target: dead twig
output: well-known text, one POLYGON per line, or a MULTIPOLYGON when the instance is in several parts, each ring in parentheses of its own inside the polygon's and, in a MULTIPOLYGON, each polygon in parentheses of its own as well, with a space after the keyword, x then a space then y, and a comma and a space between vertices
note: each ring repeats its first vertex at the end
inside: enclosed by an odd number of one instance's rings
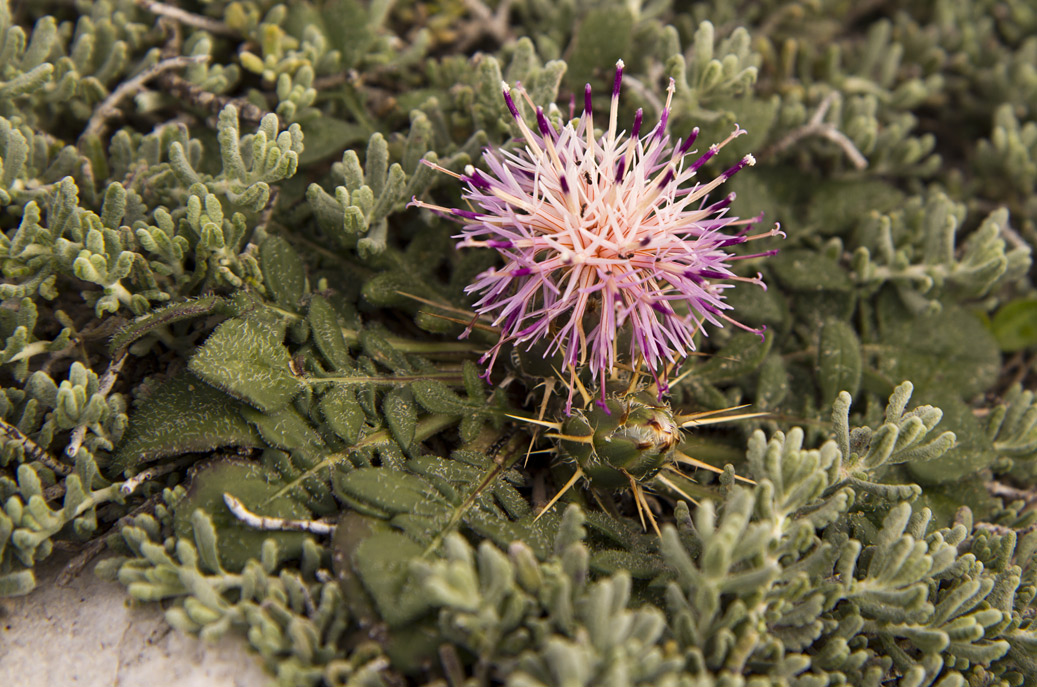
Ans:
POLYGON ((135 0, 136 5, 156 15, 169 18, 182 24, 202 29, 214 34, 237 38, 241 35, 221 21, 186 11, 180 8, 155 0, 135 0))
POLYGON ((508 42, 513 37, 509 21, 509 14, 514 0, 501 0, 494 12, 481 0, 464 0, 464 5, 475 18, 467 22, 458 32, 466 34, 458 42, 458 48, 464 50, 481 41, 484 36, 489 36, 498 43, 502 45, 508 42))
POLYGON ((825 116, 839 93, 832 91, 821 102, 814 114, 806 124, 790 132, 780 140, 765 150, 757 158, 764 160, 785 150, 806 137, 817 136, 828 139, 840 147, 851 162, 859 171, 868 167, 868 161, 848 137, 834 125, 823 121, 825 116))
POLYGON ((54 458, 34 441, 23 433, 16 427, 0 418, 0 434, 20 444, 29 458, 39 462, 56 473, 63 476, 71 474, 72 468, 54 458))
POLYGON ((223 496, 225 504, 234 516, 246 526, 263 531, 289 531, 306 532, 323 536, 333 534, 336 524, 318 520, 299 520, 257 515, 251 511, 238 499, 226 491, 223 496))
MULTIPOLYGON (((124 352, 118 359, 111 362, 99 380, 99 384, 97 393, 105 397, 111 392, 118 375, 128 355, 124 352)), ((88 428, 85 424, 80 424, 75 427, 71 434, 69 443, 65 451, 66 456, 72 459, 75 458, 85 438, 86 432, 88 428)))
POLYGON ((80 138, 92 135, 100 136, 104 132, 109 120, 120 114, 119 106, 123 101, 139 92, 147 83, 172 70, 195 64, 203 63, 210 60, 210 56, 206 55, 197 56, 180 56, 168 58, 161 61, 132 78, 119 85, 95 110, 80 138))
POLYGON ((59 587, 66 587, 84 570, 87 565, 103 551, 106 545, 107 536, 112 533, 117 532, 137 516, 146 511, 153 511, 161 498, 161 493, 155 493, 147 499, 139 506, 129 513, 118 519, 109 530, 86 543, 78 555, 69 561, 57 578, 56 583, 59 587))

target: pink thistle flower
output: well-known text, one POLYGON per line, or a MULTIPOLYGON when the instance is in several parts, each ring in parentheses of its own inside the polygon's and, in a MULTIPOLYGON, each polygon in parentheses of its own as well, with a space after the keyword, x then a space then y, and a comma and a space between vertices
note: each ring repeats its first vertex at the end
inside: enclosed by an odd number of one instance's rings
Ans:
POLYGON ((765 286, 760 277, 737 277, 730 268, 734 261, 770 255, 777 251, 738 256, 727 251, 731 246, 767 236, 784 235, 777 225, 769 232, 753 235, 747 233, 757 218, 742 220, 726 215, 734 193, 709 204, 707 195, 755 159, 749 154, 712 181, 687 185, 722 147, 745 132, 736 125, 733 133, 686 165, 698 128, 672 146, 666 128, 675 85, 671 79, 658 125, 640 137, 643 114, 638 109, 629 135, 617 131, 618 104, 624 64, 617 62, 607 131, 595 139, 590 84, 585 87, 583 112, 560 128, 556 128, 518 83, 514 89, 502 83, 503 96, 522 136, 520 150, 486 150, 483 157, 488 173, 467 166, 462 176, 432 165, 466 183, 464 196, 475 210, 450 209, 413 199, 410 205, 429 209, 463 224, 457 247, 489 247, 504 257, 505 266, 484 271, 465 291, 480 294, 474 308, 501 329, 501 338, 483 357, 489 374, 503 345, 531 346, 545 339, 549 356, 560 352, 570 376, 569 410, 578 366, 589 365, 604 398, 605 378, 617 361, 616 343, 623 326, 632 333, 629 353, 634 364, 643 361, 657 380, 660 394, 667 390, 666 369, 695 350, 694 336, 707 323, 722 328, 726 322, 761 335, 764 328, 753 329, 729 317, 723 292, 739 281, 765 286), (511 93, 521 94, 535 111, 536 132, 524 121, 511 93))

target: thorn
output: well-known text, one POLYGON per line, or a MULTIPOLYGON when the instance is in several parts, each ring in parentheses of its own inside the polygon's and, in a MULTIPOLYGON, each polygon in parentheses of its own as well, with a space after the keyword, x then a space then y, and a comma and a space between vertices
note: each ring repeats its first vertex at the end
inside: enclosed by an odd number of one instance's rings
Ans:
POLYGON ((640 381, 641 375, 641 358, 637 358, 634 366, 631 370, 632 374, 631 375, 630 383, 625 391, 625 395, 630 395, 633 393, 640 381))
POLYGON ((571 441, 576 443, 593 444, 593 435, 567 435, 555 433, 544 434, 546 438, 552 438, 567 441, 571 441))
POLYGON ((681 427, 685 428, 693 426, 702 426, 742 419, 748 419, 760 417, 769 416, 770 414, 766 412, 759 412, 755 413, 749 413, 737 415, 714 418, 709 418, 704 420, 692 419, 682 424, 681 427))
MULTIPOLYGON (((677 450, 675 461, 691 465, 718 474, 723 474, 725 470, 691 457, 677 450)), ((736 474, 735 479, 746 483, 756 485, 755 481, 748 478, 741 477, 736 474)))
POLYGON ((543 383, 545 389, 542 403, 538 413, 538 420, 543 420, 544 415, 546 414, 547 406, 557 380, 554 378, 547 378, 543 383))
POLYGON ((664 465, 662 469, 673 473, 679 476, 692 482, 696 482, 693 478, 682 471, 675 465, 668 464, 664 465))
POLYGON ((671 381, 670 383, 671 389, 677 385, 689 376, 694 372, 694 367, 691 367, 676 378, 671 381))
POLYGON ((583 399, 585 407, 590 405, 592 398, 576 374, 575 368, 570 365, 571 379, 575 384, 583 399))
POLYGON ((513 414, 505 413, 505 416, 513 419, 550 428, 560 432, 562 427, 561 423, 545 421, 513 414))
POLYGON ((620 470, 628 479, 630 483, 640 521, 643 529, 647 531, 647 527, 642 507, 641 501, 639 497, 638 485, 634 477, 625 470, 620 470))
POLYGON ((561 489, 544 507, 534 519, 534 523, 542 517, 547 511, 551 509, 566 492, 573 487, 578 480, 584 476, 583 470, 578 467, 577 468, 574 474, 561 489))
POLYGON ((647 531, 647 526, 645 520, 645 514, 648 518, 648 522, 651 524, 658 537, 661 533, 653 513, 652 513, 645 497, 643 488, 636 481, 634 477, 624 470, 622 470, 630 482, 641 523, 643 528, 647 531))
POLYGON ((674 483, 662 475, 657 475, 656 479, 675 492, 686 499, 691 503, 698 506, 698 501, 689 495, 674 483))
POLYGON ((526 467, 528 465, 528 461, 533 452, 532 450, 534 445, 536 441, 535 433, 531 438, 523 462, 523 467, 526 467))
POLYGON ((714 410, 704 411, 677 416, 674 418, 679 422, 700 418, 707 417, 730 411, 743 409, 750 406, 752 404, 740 404, 742 405, 733 406, 714 410))

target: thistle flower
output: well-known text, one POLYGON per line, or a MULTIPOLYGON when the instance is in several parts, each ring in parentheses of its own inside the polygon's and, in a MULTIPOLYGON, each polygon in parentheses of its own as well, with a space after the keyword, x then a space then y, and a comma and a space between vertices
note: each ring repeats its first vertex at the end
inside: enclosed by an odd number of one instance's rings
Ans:
POLYGON ((569 122, 558 129, 520 86, 502 85, 503 96, 521 134, 522 148, 484 151, 485 172, 468 166, 460 176, 433 164, 436 169, 457 177, 466 185, 464 196, 474 210, 451 209, 414 200, 410 205, 426 208, 462 223, 458 247, 489 247, 503 256, 504 266, 482 272, 465 291, 480 295, 473 308, 501 330, 500 340, 483 356, 489 374, 502 347, 508 344, 527 347, 546 340, 546 355, 560 354, 570 377, 569 411, 578 368, 588 365, 605 398, 605 378, 617 362, 617 342, 624 327, 629 328, 631 365, 646 364, 664 393, 667 370, 695 349, 694 336, 707 323, 721 328, 727 323, 762 334, 728 316, 723 292, 739 281, 763 285, 761 277, 737 277, 730 267, 735 261, 772 254, 735 255, 727 251, 733 245, 781 233, 778 229, 750 236, 748 231, 758 218, 742 220, 726 215, 734 193, 709 203, 706 196, 755 159, 749 154, 710 182, 687 184, 732 139, 747 133, 736 125, 733 133, 685 166, 699 129, 672 146, 666 130, 675 85, 671 78, 665 106, 655 127, 641 137, 643 111, 637 110, 629 135, 617 131, 618 107, 624 64, 617 62, 607 130, 596 139, 590 85, 585 86, 583 113, 576 119, 571 104, 569 122), (518 110, 513 92, 524 98, 535 111, 537 131, 532 130, 518 110))

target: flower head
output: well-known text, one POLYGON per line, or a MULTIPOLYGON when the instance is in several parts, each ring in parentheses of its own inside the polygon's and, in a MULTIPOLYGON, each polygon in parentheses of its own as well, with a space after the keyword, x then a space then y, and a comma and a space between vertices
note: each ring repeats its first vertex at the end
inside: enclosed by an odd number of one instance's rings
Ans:
POLYGON ((488 374, 505 344, 528 347, 546 340, 548 355, 560 354, 573 382, 578 368, 588 364, 604 395, 605 378, 616 363, 620 331, 629 327, 631 363, 644 362, 665 391, 667 363, 677 362, 695 349, 694 336, 708 323, 722 328, 727 322, 755 332, 728 316, 723 292, 738 281, 762 284, 761 277, 738 277, 730 270, 733 261, 770 254, 736 255, 728 251, 732 245, 781 233, 778 229, 750 236, 753 220, 739 220, 726 214, 734 193, 709 203, 707 195, 755 159, 749 154, 711 181, 689 183, 722 147, 745 131, 737 127, 724 141, 712 145, 689 164, 684 164, 699 130, 671 145, 666 129, 674 88, 672 78, 657 126, 641 136, 643 113, 638 109, 629 134, 617 131, 618 104, 624 64, 617 62, 607 129, 596 139, 590 85, 585 87, 583 112, 557 128, 521 87, 502 84, 503 96, 522 136, 522 148, 484 151, 485 173, 470 166, 458 178, 466 184, 465 196, 474 210, 449 209, 415 200, 411 203, 461 222, 458 247, 489 247, 501 254, 505 265, 482 272, 466 291, 480 295, 474 307, 501 329, 501 339, 484 355, 488 374), (516 105, 514 94, 524 97, 535 112, 536 131, 529 126, 516 105))

